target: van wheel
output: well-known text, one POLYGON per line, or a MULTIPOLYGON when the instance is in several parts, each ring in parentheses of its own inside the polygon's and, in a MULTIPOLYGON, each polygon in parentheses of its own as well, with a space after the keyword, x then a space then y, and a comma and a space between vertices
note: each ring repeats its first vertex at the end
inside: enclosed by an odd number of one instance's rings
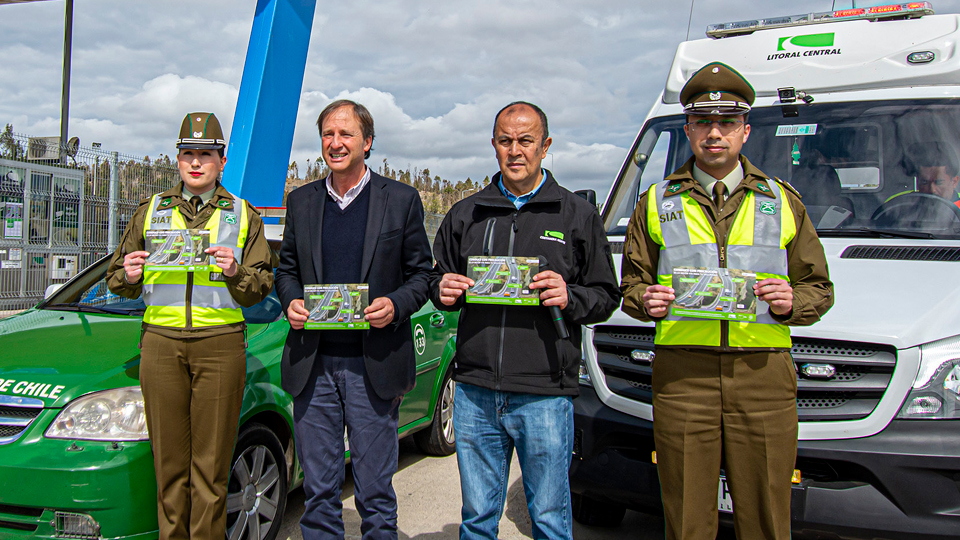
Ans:
POLYGON ((597 501, 581 494, 571 493, 572 503, 572 514, 575 520, 580 523, 586 525, 605 527, 614 527, 619 525, 625 516, 626 508, 622 505, 597 501))
POLYGON ((421 451, 428 454, 438 456, 447 456, 453 454, 456 449, 453 422, 453 406, 455 391, 455 383, 452 378, 452 372, 449 368, 444 376, 440 396, 438 397, 430 427, 414 434, 414 439, 421 451))
POLYGON ((288 473, 283 449, 276 435, 266 426, 254 423, 244 427, 238 439, 229 478, 226 514, 226 535, 229 540, 274 540, 279 533, 288 493, 288 473))

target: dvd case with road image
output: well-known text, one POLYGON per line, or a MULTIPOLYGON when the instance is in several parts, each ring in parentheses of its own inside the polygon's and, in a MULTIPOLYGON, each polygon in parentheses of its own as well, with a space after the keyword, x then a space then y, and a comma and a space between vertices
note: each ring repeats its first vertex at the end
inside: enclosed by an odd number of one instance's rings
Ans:
POLYGON ((539 257, 491 256, 470 256, 468 260, 467 277, 472 278, 476 284, 467 290, 465 301, 471 303, 510 305, 540 305, 539 295, 540 291, 529 287, 535 275, 539 272, 539 257))
POLYGON ((204 251, 210 247, 210 231, 205 229, 172 229, 170 230, 147 230, 145 234, 145 249, 149 254, 144 264, 144 271, 163 272, 183 272, 206 271, 210 269, 210 256, 204 251))
POLYGON ((369 304, 368 292, 369 288, 368 284, 311 284, 304 287, 304 307, 309 313, 308 318, 304 325, 305 329, 313 330, 336 329, 366 329, 370 328, 369 322, 364 319, 364 310, 369 304))
POLYGON ((752 322, 756 320, 757 302, 753 288, 756 281, 756 273, 744 270, 730 268, 674 267, 672 285, 676 296, 670 307, 671 315, 685 317, 752 322))

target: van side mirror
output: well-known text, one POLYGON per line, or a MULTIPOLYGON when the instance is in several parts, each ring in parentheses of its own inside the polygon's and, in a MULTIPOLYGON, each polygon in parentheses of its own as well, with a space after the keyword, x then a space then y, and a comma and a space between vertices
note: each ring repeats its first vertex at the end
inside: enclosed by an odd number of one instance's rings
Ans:
POLYGON ((578 190, 573 193, 583 198, 596 208, 597 204, 597 196, 595 190, 589 189, 585 190, 578 190))

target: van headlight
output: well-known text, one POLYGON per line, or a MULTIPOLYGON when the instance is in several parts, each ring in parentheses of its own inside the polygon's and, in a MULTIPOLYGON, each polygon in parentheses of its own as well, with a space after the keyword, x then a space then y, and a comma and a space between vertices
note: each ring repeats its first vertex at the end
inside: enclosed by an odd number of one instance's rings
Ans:
POLYGON ((96 392, 78 398, 64 408, 52 423, 44 435, 49 438, 118 441, 140 441, 149 439, 144 410, 144 402, 140 386, 135 386, 96 392))
POLYGON ((921 360, 920 369, 910 393, 898 414, 898 418, 915 419, 921 418, 938 419, 960 419, 960 335, 921 345, 920 350, 921 360))

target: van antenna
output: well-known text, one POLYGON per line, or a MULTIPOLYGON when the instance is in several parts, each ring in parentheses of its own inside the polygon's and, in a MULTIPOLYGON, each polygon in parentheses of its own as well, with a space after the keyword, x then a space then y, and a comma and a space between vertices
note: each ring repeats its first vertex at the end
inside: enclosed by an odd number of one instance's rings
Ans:
POLYGON ((691 0, 691 6, 689 15, 688 20, 688 24, 686 36, 685 42, 689 40, 691 21, 692 23, 692 16, 695 0, 691 0))

